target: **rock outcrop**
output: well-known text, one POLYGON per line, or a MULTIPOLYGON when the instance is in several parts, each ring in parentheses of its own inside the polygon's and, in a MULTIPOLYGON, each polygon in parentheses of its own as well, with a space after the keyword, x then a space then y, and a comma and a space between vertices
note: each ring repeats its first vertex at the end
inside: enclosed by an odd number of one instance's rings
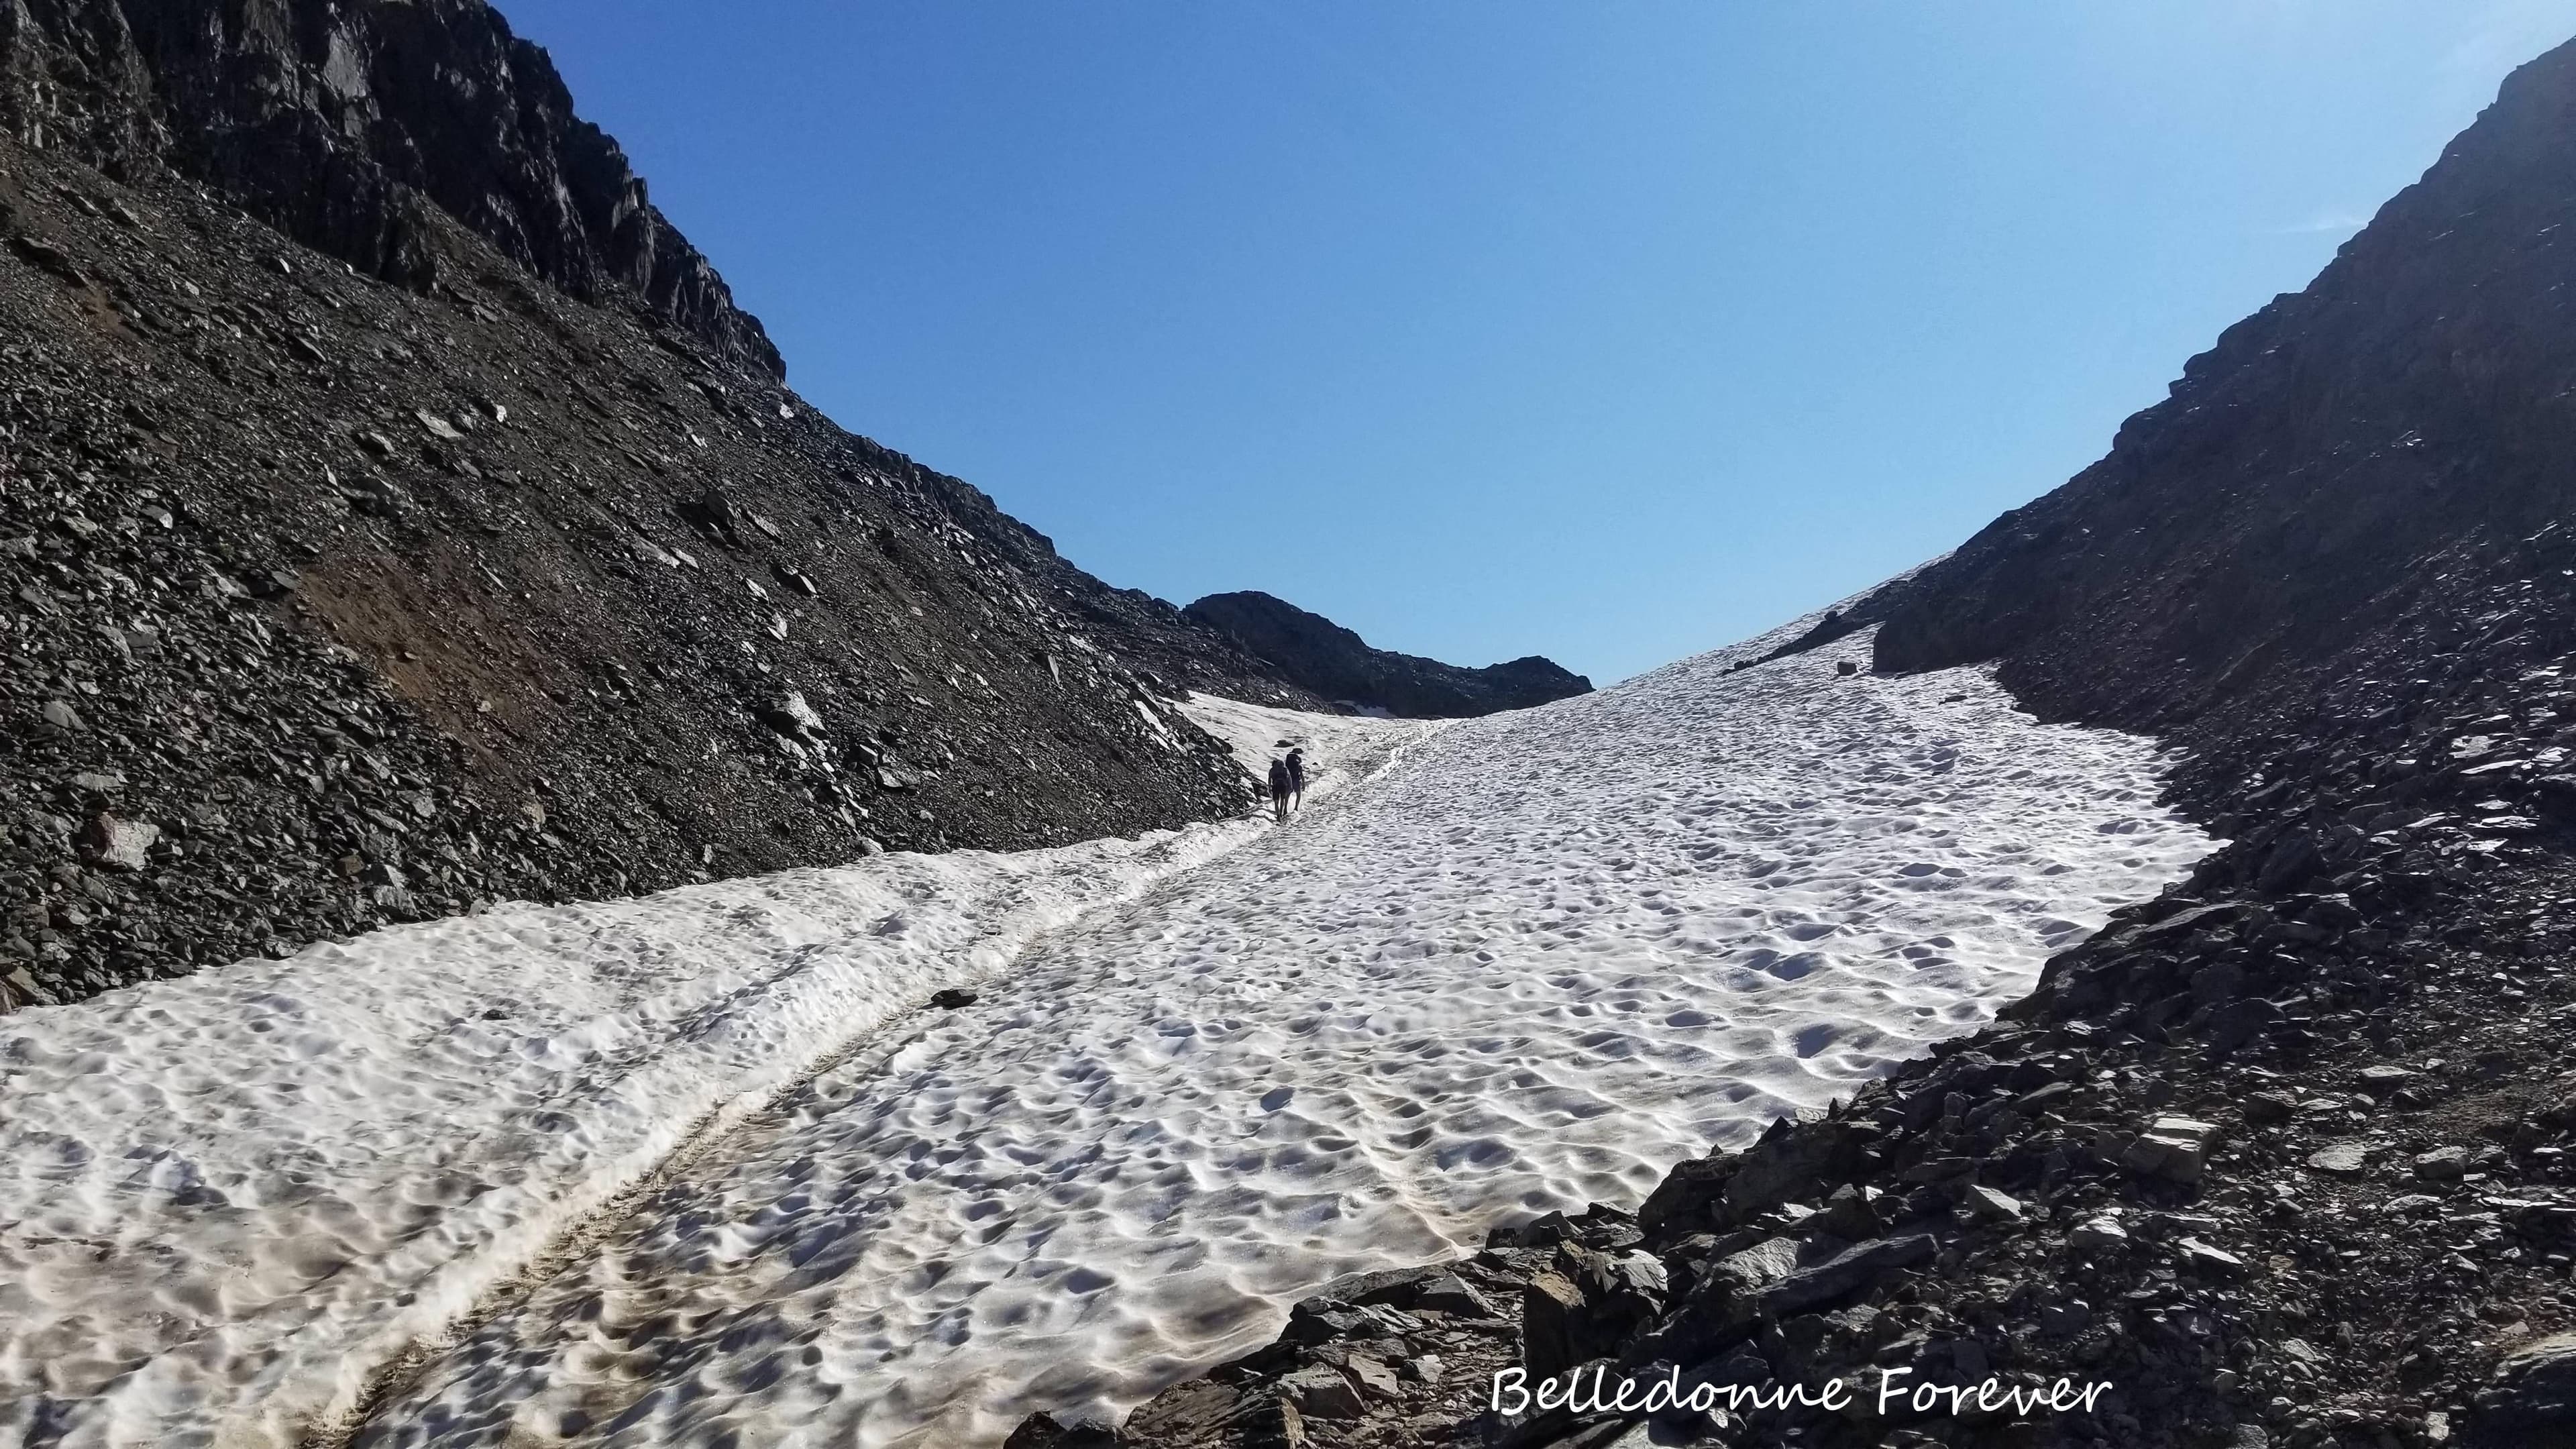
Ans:
POLYGON ((1238 643, 1296 686, 1348 707, 1381 710, 1401 717, 1469 717, 1536 705, 1591 691, 1590 681, 1535 655, 1475 670, 1371 647, 1356 633, 1260 591, 1207 595, 1181 611, 1185 618, 1238 643))
POLYGON ((167 167, 206 185, 306 246, 415 291, 436 285, 443 260, 432 213, 454 219, 515 265, 584 302, 632 301, 651 318, 728 359, 781 378, 784 366, 757 319, 739 310, 715 269, 657 210, 615 140, 575 115, 570 95, 543 49, 516 37, 498 12, 475 0, 0 0, 0 126, 25 145, 83 161, 129 181, 167 167))

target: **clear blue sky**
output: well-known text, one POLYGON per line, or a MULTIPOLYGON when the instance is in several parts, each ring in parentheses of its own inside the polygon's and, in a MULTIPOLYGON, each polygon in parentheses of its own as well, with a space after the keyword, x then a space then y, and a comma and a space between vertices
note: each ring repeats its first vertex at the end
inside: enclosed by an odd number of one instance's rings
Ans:
POLYGON ((2079 469, 2227 323, 2307 280, 2384 198, 2420 174, 2514 65, 2576 33, 2576 0, 2164 0, 2132 4, 1637 0, 900 0, 500 0, 519 31, 550 47, 584 111, 623 140, 663 207, 713 258, 785 350, 794 386, 846 426, 980 485, 1098 576, 1174 599, 1259 587, 1336 618, 1378 644, 1472 665, 1538 651, 1604 682, 1753 633, 1934 554, 2079 469))

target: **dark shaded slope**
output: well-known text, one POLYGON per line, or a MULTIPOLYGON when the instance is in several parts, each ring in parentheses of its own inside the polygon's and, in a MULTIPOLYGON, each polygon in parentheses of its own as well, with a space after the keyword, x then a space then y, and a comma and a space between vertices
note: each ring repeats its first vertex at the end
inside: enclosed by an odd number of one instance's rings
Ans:
POLYGON ((1331 701, 1408 717, 1468 717, 1539 704, 1590 691, 1590 682, 1536 655, 1476 670, 1370 647, 1356 633, 1265 593, 1250 591, 1206 596, 1181 611, 1185 618, 1234 641, 1296 685, 1331 701))

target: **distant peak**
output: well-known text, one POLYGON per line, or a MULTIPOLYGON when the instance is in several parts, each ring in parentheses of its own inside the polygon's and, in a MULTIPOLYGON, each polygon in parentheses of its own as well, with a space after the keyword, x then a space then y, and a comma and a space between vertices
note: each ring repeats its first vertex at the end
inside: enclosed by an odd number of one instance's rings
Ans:
POLYGON ((1262 591, 1239 591, 1205 596, 1183 610, 1184 617, 1224 635, 1278 671, 1286 682, 1339 703, 1414 717, 1466 717, 1531 706, 1590 691, 1591 683, 1542 657, 1530 656, 1479 669, 1373 648, 1354 631, 1262 591))

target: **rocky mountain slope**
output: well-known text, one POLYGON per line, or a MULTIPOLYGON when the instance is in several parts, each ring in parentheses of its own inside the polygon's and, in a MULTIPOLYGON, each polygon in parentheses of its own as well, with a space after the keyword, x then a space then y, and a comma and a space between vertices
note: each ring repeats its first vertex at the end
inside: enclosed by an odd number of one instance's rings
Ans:
POLYGON ((1535 705, 1591 691, 1590 681, 1535 655, 1475 670, 1370 647, 1354 632, 1262 592, 1250 591, 1204 596, 1182 611, 1185 618, 1237 643, 1297 686, 1337 704, 1411 717, 1458 718, 1535 705))
POLYGON ((427 290, 457 258, 439 238, 446 218, 461 223, 510 262, 583 302, 627 298, 726 361, 778 379, 785 369, 757 320, 741 312, 708 261, 657 211, 614 140, 574 114, 570 95, 543 51, 518 38, 483 0, 332 4, 282 0, 9 0, 0 14, 0 126, 32 147, 78 157, 123 180, 176 168, 297 241, 380 279, 427 290))
MULTIPOLYGON (((1906 670, 2001 658, 2008 684, 2042 713, 2153 728, 2243 731, 2260 711, 2302 699, 2417 615, 2441 609, 2480 554, 2568 522, 2576 506, 2567 463, 2576 446, 2576 238, 2576 56, 2561 49, 2515 72, 2492 108, 2350 242, 2305 290, 2279 297, 2188 362, 2168 399, 2126 421, 2104 459, 2049 495, 1999 518, 1956 551, 1850 613, 1840 628, 1885 619, 1877 644, 1880 667, 1906 670)), ((2476 647, 2473 634, 2434 647, 2476 647)))
MULTIPOLYGON (((1303 1305, 1278 1345, 1141 1409, 1118 1440, 1141 1445, 1725 1445, 2550 1446, 2576 1443, 2576 952, 2566 877, 2576 839, 2576 497, 2568 494, 2576 391, 2576 44, 2518 70, 2490 109, 2303 290, 2232 329, 2086 473, 1752 668, 1826 668, 1801 649, 1875 622, 1882 673, 1985 660, 2043 715, 2153 729, 2187 749, 2174 803, 2231 841, 2182 884, 2052 961, 2032 998, 1827 1115, 1779 1123, 1756 1148, 1680 1164, 1640 1211, 1516 1224, 1452 1279, 1430 1270, 1356 1281, 1303 1305), (1607 1385, 1602 1400, 1501 1415, 1417 1368, 1426 1360, 1607 1385), (1998 1411, 1972 1397, 1985 1384, 2106 1388, 2073 1410, 1998 1411), (1705 1391, 1700 1410, 1612 1405, 1621 1378, 1705 1391), (1840 1380, 1858 1409, 1781 1401, 1840 1380)), ((1022 1447, 1103 1438, 1032 1420, 1022 1447)))
POLYGON ((0 681, 0 816, 10 823, 7 954, 16 991, 42 1000, 499 897, 600 896, 889 848, 1056 843, 1222 814, 1240 794, 1236 767, 1098 639, 1058 582, 1006 565, 956 504, 958 486, 821 420, 769 377, 631 312, 595 309, 536 283, 459 227, 435 228, 448 276, 425 294, 368 280, 171 179, 119 184, 59 156, 0 141, 0 191, 13 244, 0 261, 0 306, 13 321, 0 419, 10 441, 0 520, 13 668, 0 681))
POLYGON ((480 0, 0 0, 0 649, 0 1006, 48 1001, 502 898, 593 898, 888 849, 1018 848, 1170 826, 1239 809, 1247 780, 1223 747, 1164 703, 1185 688, 1313 709, 1325 701, 1166 603, 1093 580, 975 489, 837 428, 784 388, 778 355, 705 259, 657 212, 613 141, 577 117, 551 64, 480 0))

